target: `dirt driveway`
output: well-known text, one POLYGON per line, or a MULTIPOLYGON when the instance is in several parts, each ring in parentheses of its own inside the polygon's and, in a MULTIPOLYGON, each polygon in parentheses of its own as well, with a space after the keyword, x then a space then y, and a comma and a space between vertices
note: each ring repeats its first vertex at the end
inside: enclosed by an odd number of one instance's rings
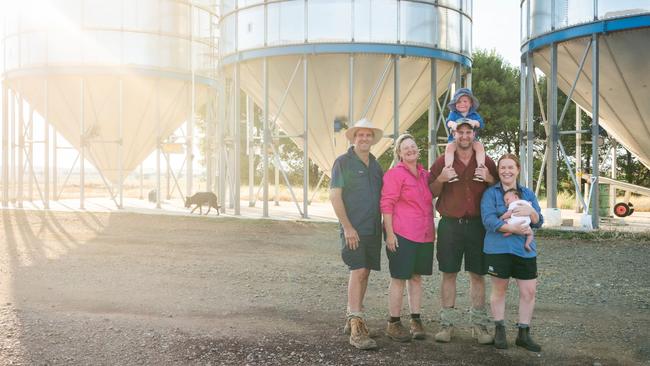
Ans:
MULTIPOLYGON (((398 345, 383 337, 378 338, 379 351, 361 352, 351 348, 342 333, 347 273, 339 258, 336 225, 330 224, 115 213, 97 214, 2 210, 0 238, 0 364, 160 365, 167 364, 228 365, 459 365, 496 364, 585 365, 650 364, 650 241, 627 238, 593 241, 541 238, 539 295, 532 332, 544 349, 539 355, 514 347, 516 291, 511 291, 508 304, 510 349, 502 351, 474 344, 468 331, 462 329, 451 344, 437 344, 431 339, 398 345)), ((386 315, 388 275, 386 270, 371 276, 366 305, 371 328, 383 328, 386 315)), ((425 312, 426 326, 432 333, 438 329, 438 274, 426 279, 425 312)), ((467 309, 467 276, 462 274, 458 307, 467 309)))

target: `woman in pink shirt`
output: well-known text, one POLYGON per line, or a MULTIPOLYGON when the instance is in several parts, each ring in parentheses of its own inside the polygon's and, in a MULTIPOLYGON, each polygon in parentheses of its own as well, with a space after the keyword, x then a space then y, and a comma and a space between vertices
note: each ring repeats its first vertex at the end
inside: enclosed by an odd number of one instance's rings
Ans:
POLYGON ((384 174, 380 205, 386 233, 386 244, 391 280, 389 288, 389 308, 390 318, 386 331, 387 336, 394 340, 405 342, 414 339, 425 339, 425 333, 420 316, 420 309, 423 291, 421 275, 432 275, 434 244, 434 229, 432 195, 428 187, 428 171, 418 164, 419 150, 413 137, 408 134, 402 134, 395 142, 394 153, 399 159, 398 164, 384 174), (407 287, 409 306, 411 312, 410 331, 402 325, 400 318, 403 294, 405 286, 407 287))

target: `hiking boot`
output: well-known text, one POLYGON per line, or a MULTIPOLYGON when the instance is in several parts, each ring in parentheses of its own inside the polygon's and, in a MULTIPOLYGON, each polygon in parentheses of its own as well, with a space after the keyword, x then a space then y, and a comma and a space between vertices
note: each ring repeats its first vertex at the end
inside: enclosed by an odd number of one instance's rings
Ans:
POLYGON ((454 327, 451 325, 443 325, 441 330, 437 333, 435 335, 435 341, 438 342, 447 343, 451 341, 451 339, 453 332, 454 327))
POLYGON ((481 324, 475 324, 472 328, 472 336, 477 339, 478 343, 482 345, 488 345, 493 343, 494 341, 494 335, 490 334, 486 326, 481 324))
POLYGON ((401 320, 396 322, 388 322, 387 327, 385 332, 388 337, 395 341, 402 342, 409 342, 412 337, 410 332, 402 325, 401 320))
MULTIPOLYGON (((347 317, 345 325, 343 329, 343 333, 346 335, 350 335, 351 334, 350 317, 347 317)), ((380 336, 380 332, 375 329, 371 329, 373 330, 369 330, 369 337, 372 338, 377 338, 380 336)))
POLYGON ((508 345, 507 344, 506 330, 504 325, 496 325, 495 327, 494 344, 495 348, 500 349, 507 349, 508 345))
POLYGON ((378 347, 375 341, 369 337, 369 333, 365 323, 363 319, 358 317, 350 317, 350 336, 349 341, 351 345, 359 349, 365 350, 374 349, 378 347))
POLYGON ((530 336, 530 328, 528 327, 526 328, 519 328, 518 335, 516 339, 516 345, 524 348, 530 351, 535 352, 541 352, 541 346, 535 343, 530 336))
POLYGON ((413 339, 417 339, 420 340, 425 339, 426 333, 422 323, 422 320, 418 318, 412 318, 410 321, 410 332, 412 336, 413 339))

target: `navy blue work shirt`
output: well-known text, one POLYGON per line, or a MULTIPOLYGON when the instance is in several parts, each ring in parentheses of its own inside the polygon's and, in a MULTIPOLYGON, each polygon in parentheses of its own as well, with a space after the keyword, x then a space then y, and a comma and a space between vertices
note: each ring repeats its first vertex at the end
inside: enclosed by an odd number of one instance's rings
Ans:
POLYGON ((358 158, 352 145, 346 153, 338 157, 333 165, 331 179, 330 188, 342 188, 342 198, 348 218, 359 235, 377 235, 381 233, 381 221, 380 202, 383 172, 375 157, 370 153, 368 166, 358 158))

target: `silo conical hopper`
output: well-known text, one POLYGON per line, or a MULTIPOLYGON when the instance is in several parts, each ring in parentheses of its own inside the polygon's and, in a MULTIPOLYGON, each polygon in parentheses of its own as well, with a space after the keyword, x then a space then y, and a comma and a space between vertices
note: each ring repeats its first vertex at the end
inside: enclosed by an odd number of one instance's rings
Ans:
MULTIPOLYGON (((471 1, 447 1, 437 4, 412 1, 329 1, 311 0, 307 1, 282 1, 266 4, 256 0, 238 8, 234 1, 223 1, 221 24, 221 64, 227 76, 238 63, 241 89, 260 106, 264 106, 264 62, 267 66, 269 111, 271 121, 277 118, 278 125, 301 147, 304 118, 304 91, 306 86, 308 97, 308 156, 328 175, 336 157, 348 148, 343 131, 335 132, 334 120, 342 116, 349 120, 348 125, 365 116, 389 135, 393 134, 395 58, 397 58, 398 78, 399 131, 403 132, 429 108, 431 89, 431 64, 436 65, 436 95, 442 95, 447 88, 458 65, 468 67, 470 63, 471 15, 471 1), (304 76, 304 57, 307 62, 307 81, 304 76)), ((386 138, 373 147, 373 153, 378 157, 391 145, 392 139, 386 138)))
MULTIPOLYGON (((598 0, 594 13, 593 2, 586 2, 567 0, 556 0, 555 30, 551 31, 550 3, 533 2, 531 10, 531 36, 524 45, 523 51, 532 50, 535 65, 547 75, 551 74, 550 51, 548 46, 551 41, 558 43, 557 81, 560 89, 567 95, 579 70, 580 62, 594 33, 598 33, 599 87, 599 124, 647 167, 650 168, 650 120, 650 50, 649 46, 650 32, 650 4, 646 1, 631 1, 619 2, 598 0), (579 2, 581 10, 577 12, 579 2)), ((592 110, 592 49, 589 53, 576 84, 572 99, 588 113, 592 110)), ((524 1, 521 9, 527 9, 524 1)))
POLYGON ((165 0, 139 1, 50 0, 21 2, 8 17, 5 56, 6 62, 4 75, 6 86, 15 91, 41 115, 69 142, 77 149, 85 148, 85 156, 107 180, 117 183, 140 164, 158 145, 158 141, 167 137, 184 122, 193 119, 193 114, 209 101, 209 90, 214 87, 214 73, 216 50, 212 25, 216 23, 216 16, 209 1, 193 2, 165 0))

